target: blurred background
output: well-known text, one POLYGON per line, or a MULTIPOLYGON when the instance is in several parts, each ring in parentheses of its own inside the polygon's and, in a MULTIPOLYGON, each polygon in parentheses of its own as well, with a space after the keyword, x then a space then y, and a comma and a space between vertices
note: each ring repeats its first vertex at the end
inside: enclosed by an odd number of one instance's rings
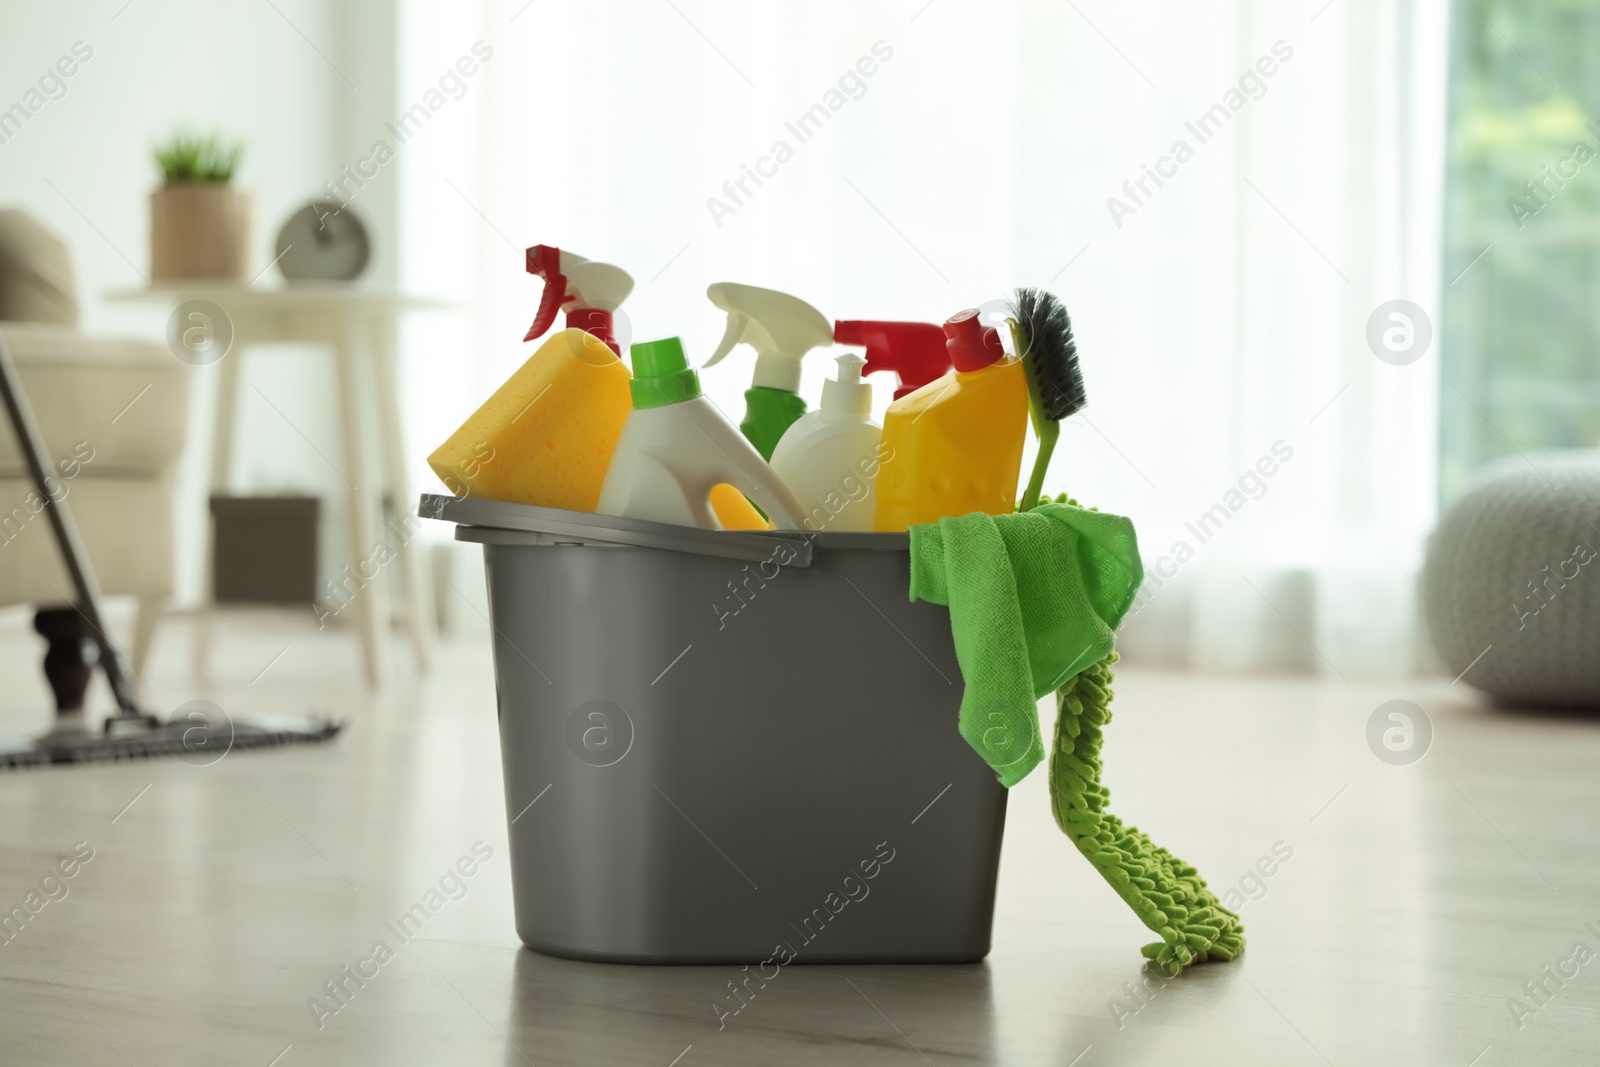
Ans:
MULTIPOLYGON (((0 203, 26 211, 70 247, 85 332, 162 339, 173 304, 108 299, 149 283, 153 150, 181 130, 241 143, 234 185, 254 197, 246 278, 278 288, 276 232, 310 198, 336 196, 367 228, 371 256, 357 285, 438 303, 395 315, 398 405, 410 500, 386 502, 391 520, 438 483, 422 461, 533 349, 522 341, 542 285, 523 271, 523 249, 542 242, 625 267, 637 281, 623 327, 640 340, 678 333, 701 362, 723 330, 705 285, 728 279, 795 292, 833 318, 942 319, 1027 284, 1060 292, 1075 318, 1091 404, 1067 425, 1048 489, 1136 520, 1149 578, 1121 645, 1129 659, 1173 667, 1394 677, 1441 670, 1424 632, 1417 579, 1433 523, 1486 462, 1595 440, 1594 316, 1553 311, 1587 304, 1596 202, 1586 164, 1600 140, 1587 117, 1600 85, 1583 58, 1600 28, 1596 5, 1577 1, 1539 9, 1499 2, 1156 5, 876 1, 813 12, 680 1, 646 5, 282 0, 243 5, 113 0, 71 7, 7 5, 0 106, 22 103, 0 127, 0 203), (1405 360, 1377 358, 1389 301, 1407 301, 1405 360), (34 109, 27 94, 73 49, 93 53, 34 109)), ((318 497, 318 596, 352 559, 336 368, 320 350, 281 342, 243 359, 227 493, 318 497)), ((176 472, 174 609, 205 596, 206 501, 219 364, 188 368, 187 442, 176 472)), ((483 628, 475 559, 424 528, 438 627, 483 628)), ((703 375, 710 396, 736 415, 751 364, 737 357, 703 375)), ((812 356, 803 389, 815 397, 832 361, 812 356)), ((875 382, 880 413, 893 383, 875 382)))

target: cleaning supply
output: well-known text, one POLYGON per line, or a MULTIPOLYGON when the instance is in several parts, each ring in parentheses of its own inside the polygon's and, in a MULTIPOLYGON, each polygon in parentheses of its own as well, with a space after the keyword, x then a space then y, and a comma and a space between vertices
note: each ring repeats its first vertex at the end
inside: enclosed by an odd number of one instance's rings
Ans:
MULTIPOLYGON (((614 335, 614 313, 632 290, 632 278, 622 269, 543 244, 526 249, 526 269, 546 281, 537 315, 524 340, 536 339, 550 329, 558 310, 566 309, 568 329, 553 336, 478 409, 427 461, 452 494, 594 512, 612 452, 632 405, 627 383, 630 376, 614 335)), ((723 527, 730 529, 768 529, 771 525, 734 489, 720 485, 711 499, 723 527)))
POLYGON ((1231 960, 1244 950, 1244 930, 1238 915, 1221 904, 1194 867, 1153 842, 1146 834, 1107 811, 1111 793, 1100 781, 1102 729, 1110 720, 1112 666, 1118 658, 1115 652, 1070 678, 1058 692, 1058 713, 1049 771, 1053 814, 1059 827, 1148 928, 1163 938, 1142 947, 1141 953, 1170 977, 1192 963, 1231 960))
POLYGON ((427 458, 430 466, 452 494, 591 512, 595 511, 614 448, 631 410, 628 368, 599 336, 573 327, 552 335, 455 433, 427 458))
POLYGON ((943 328, 954 371, 893 402, 886 411, 882 441, 893 458, 883 464, 878 476, 874 528, 879 531, 902 531, 913 525, 976 511, 994 514, 1013 512, 1027 421, 1028 388, 1022 362, 1005 354, 996 328, 983 326, 977 309, 967 309, 948 320, 943 328))
POLYGON ((854 353, 836 356, 836 377, 824 382, 820 408, 799 418, 782 437, 771 458, 772 468, 797 497, 806 513, 805 526, 812 531, 871 531, 875 515, 874 485, 878 470, 885 457, 881 449, 881 429, 870 419, 872 387, 860 380, 865 358, 854 353))
POLYGON ((1030 512, 993 516, 971 514, 911 527, 911 599, 950 605, 955 648, 966 683, 961 712, 961 732, 1009 788, 1026 776, 1044 757, 1035 705, 1038 699, 1112 651, 1115 631, 1138 591, 1143 573, 1133 526, 1127 518, 1053 503, 1030 512))
POLYGON ((899 399, 937 379, 948 371, 951 365, 944 332, 941 327, 930 323, 868 320, 837 320, 834 325, 834 341, 838 344, 865 346, 867 359, 863 375, 884 371, 896 373, 897 381, 894 399, 899 399))
POLYGON ((545 287, 535 319, 523 340, 530 341, 542 336, 553 324, 557 310, 567 311, 566 327, 581 329, 599 338, 618 357, 621 353, 614 335, 614 314, 633 289, 633 278, 620 268, 610 264, 595 262, 549 245, 536 245, 526 250, 526 271, 544 279, 545 287))
POLYGON ((781 529, 801 529, 803 512, 795 498, 751 444, 721 414, 702 394, 697 373, 689 366, 679 337, 631 345, 635 375, 629 384, 633 402, 600 491, 598 511, 605 514, 715 529, 721 527, 709 500, 714 487, 727 483, 755 501, 781 529))
MULTIPOLYGON (((998 869, 1039 846, 1031 832, 1007 838, 1007 792, 954 728, 961 678, 945 609, 906 602, 909 548, 905 535, 742 534, 424 494, 418 514, 450 524, 443 532, 481 549, 488 600, 482 647, 494 647, 493 674, 454 699, 452 709, 496 724, 505 800, 495 847, 511 876, 494 904, 504 931, 542 954, 638 967, 733 961, 727 977, 777 976, 777 962, 916 966, 905 974, 929 975, 929 964, 979 964, 991 950, 998 869), (705 830, 752 881, 728 866, 687 820, 705 830)), ((710 995, 709 1028, 756 1025, 783 984, 741 1004, 719 975, 687 973, 686 1003, 710 995)), ((1053 926, 1052 958, 1073 961, 1084 925, 1069 912, 1053 926)), ((458 758, 487 774, 493 753, 473 751, 458 758)), ((1034 887, 1076 900, 1076 885, 1034 887)), ((103 819, 145 783, 133 781, 103 819)), ((770 1064, 773 1057, 748 1055, 738 1063, 770 1064)), ((692 1051, 676 1067, 695 1067, 692 1051)))
POLYGON ((1055 689, 1059 709, 1049 768, 1052 811, 1061 829, 1145 924, 1163 939, 1142 949, 1164 973, 1174 974, 1195 961, 1232 959, 1244 948, 1239 917, 1222 906, 1195 870, 1107 811, 1109 792, 1100 782, 1102 729, 1110 718, 1114 631, 1135 600, 1143 575, 1135 531, 1127 519, 1080 508, 1064 497, 1028 512, 993 516, 970 514, 910 528, 911 599, 947 605, 957 658, 965 684, 960 711, 960 731, 1008 788, 1020 781, 1044 758, 1036 700, 1055 689))
POLYGON ((709 500, 721 528, 728 530, 770 530, 774 526, 732 484, 723 483, 713 487, 709 500))
POLYGON ((1009 319, 1015 350, 1024 366, 1029 392, 1029 414, 1039 445, 1031 477, 1022 497, 1021 510, 1030 510, 1040 502, 1044 477, 1059 436, 1059 422, 1084 408, 1086 395, 1070 319, 1063 303, 1051 293, 1033 288, 1018 288, 1009 319))
POLYGON ((723 338, 704 367, 717 365, 738 343, 748 343, 758 351, 752 387, 745 392, 746 414, 739 427, 765 460, 770 459, 782 435, 806 412, 806 403, 798 394, 801 378, 800 359, 814 347, 832 344, 833 332, 826 318, 811 305, 784 292, 723 281, 707 287, 707 295, 716 306, 729 314, 723 338))
POLYGON ((0 770, 55 765, 104 764, 171 754, 198 766, 214 763, 233 750, 326 742, 339 734, 343 724, 321 717, 265 716, 258 720, 233 719, 210 702, 196 701, 179 706, 179 713, 189 708, 188 716, 164 721, 140 707, 129 672, 131 666, 113 642, 103 621, 102 594, 90 557, 85 550, 67 496, 52 473, 45 442, 4 338, 0 335, 0 402, 15 434, 34 494, 49 503, 44 508, 75 597, 72 604, 87 626, 98 653, 93 663, 104 671, 117 711, 105 719, 100 729, 90 730, 80 718, 85 712, 61 705, 58 689, 58 726, 37 739, 0 737, 0 770))

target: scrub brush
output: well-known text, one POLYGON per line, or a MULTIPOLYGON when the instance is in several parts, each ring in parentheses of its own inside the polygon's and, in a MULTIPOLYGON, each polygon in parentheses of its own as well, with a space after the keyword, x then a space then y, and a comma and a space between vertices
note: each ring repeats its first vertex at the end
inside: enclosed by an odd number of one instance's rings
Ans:
POLYGON ((1046 291, 1032 288, 1018 288, 1010 308, 1009 321, 1015 349, 1024 366, 1029 392, 1030 417, 1039 447, 1030 480, 1019 504, 1019 510, 1029 511, 1040 503, 1044 477, 1059 436, 1059 422, 1086 406, 1086 395, 1069 315, 1061 299, 1046 291))

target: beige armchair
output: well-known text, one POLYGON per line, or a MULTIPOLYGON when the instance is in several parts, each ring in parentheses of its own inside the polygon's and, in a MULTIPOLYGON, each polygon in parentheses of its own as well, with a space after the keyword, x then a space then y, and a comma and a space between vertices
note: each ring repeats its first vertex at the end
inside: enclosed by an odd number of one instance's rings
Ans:
MULTIPOLYGON (((136 670, 143 671, 155 626, 174 585, 174 473, 186 437, 189 367, 158 343, 85 336, 78 331, 78 311, 70 254, 59 239, 20 211, 0 210, 0 331, 12 355, 54 465, 53 493, 67 500, 105 595, 137 597, 139 610, 130 655, 136 670)), ((51 642, 50 657, 60 663, 82 643, 82 619, 72 608, 72 589, 39 497, 28 478, 12 426, 0 424, 0 605, 28 603, 39 609, 35 625, 51 642)), ((46 665, 61 710, 72 710, 73 678, 46 665)), ((87 684, 87 667, 76 673, 87 684)))

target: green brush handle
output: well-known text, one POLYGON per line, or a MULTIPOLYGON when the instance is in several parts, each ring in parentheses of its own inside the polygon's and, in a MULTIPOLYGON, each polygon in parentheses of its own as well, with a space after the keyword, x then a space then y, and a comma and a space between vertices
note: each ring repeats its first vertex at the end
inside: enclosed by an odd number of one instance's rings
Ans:
MULTIPOLYGON (((1059 437, 1059 423, 1041 418, 1035 420, 1034 424, 1039 443, 1039 448, 1028 485, 1019 510, 1024 511, 1031 510, 1039 504, 1046 472, 1059 437)), ((1033 399, 1030 393, 1030 409, 1033 405, 1033 399)))

